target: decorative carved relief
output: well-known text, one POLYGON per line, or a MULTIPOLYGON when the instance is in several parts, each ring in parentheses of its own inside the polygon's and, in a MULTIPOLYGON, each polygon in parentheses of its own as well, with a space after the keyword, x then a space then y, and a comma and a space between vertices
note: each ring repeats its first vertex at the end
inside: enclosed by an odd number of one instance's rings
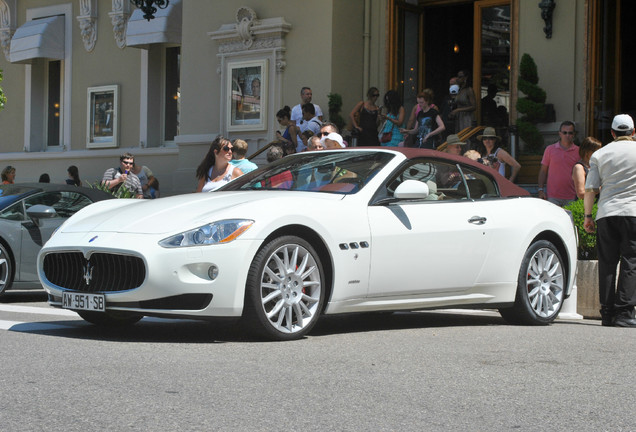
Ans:
POLYGON ((15 31, 16 25, 16 0, 0 0, 0 45, 4 53, 6 59, 10 62, 10 51, 11 39, 15 31))
POLYGON ((130 2, 127 0, 112 0, 112 10, 109 14, 113 28, 114 37, 117 45, 120 49, 126 48, 126 36, 127 24, 130 14, 130 2))
POLYGON ((246 7, 240 7, 236 14, 236 23, 223 25, 218 31, 207 33, 211 38, 219 43, 218 52, 222 55, 235 53, 270 50, 279 53, 281 68, 276 67, 279 72, 284 69, 284 58, 285 44, 284 39, 286 35, 291 29, 291 25, 285 21, 282 17, 267 19, 258 19, 255 12, 250 8, 246 7))
POLYGON ((254 36, 251 30, 252 25, 254 24, 257 19, 256 13, 250 8, 246 7, 242 7, 238 9, 236 16, 237 25, 236 26, 238 35, 241 39, 243 44, 246 48, 250 48, 253 44, 254 36))
POLYGON ((76 17, 79 23, 81 37, 86 51, 90 52, 94 49, 97 38, 97 0, 80 0, 80 15, 76 17))

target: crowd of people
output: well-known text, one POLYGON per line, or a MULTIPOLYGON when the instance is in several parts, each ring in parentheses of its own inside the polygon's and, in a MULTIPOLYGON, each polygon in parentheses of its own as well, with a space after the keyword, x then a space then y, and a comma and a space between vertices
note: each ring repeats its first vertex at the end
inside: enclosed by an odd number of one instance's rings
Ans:
MULTIPOLYGON (((158 179, 154 176, 152 171, 146 165, 139 165, 134 162, 134 156, 130 153, 125 153, 120 156, 120 162, 119 167, 110 168, 105 171, 101 181, 99 184, 115 194, 122 186, 132 193, 137 198, 154 199, 160 196, 158 179)), ((72 165, 67 168, 66 184, 80 187, 84 185, 80 178, 78 166, 72 165)), ((16 168, 12 166, 7 166, 1 171, 2 184, 14 184, 16 176, 16 168)), ((40 183, 50 183, 51 179, 49 173, 42 173, 37 181, 40 183)), ((245 143, 245 152, 247 149, 247 144, 245 143)))

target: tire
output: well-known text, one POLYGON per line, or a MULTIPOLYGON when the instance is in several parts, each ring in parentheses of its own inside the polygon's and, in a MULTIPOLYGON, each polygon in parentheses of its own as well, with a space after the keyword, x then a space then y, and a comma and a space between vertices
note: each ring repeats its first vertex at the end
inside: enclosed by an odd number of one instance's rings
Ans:
POLYGON ((519 272, 516 296, 514 306, 510 308, 500 309, 500 313, 505 320, 511 323, 529 325, 546 325, 554 321, 561 309, 564 299, 566 277, 562 259, 557 249, 550 241, 541 240, 532 244, 525 253, 519 272))
POLYGON ((13 276, 13 269, 11 257, 8 252, 8 251, 2 243, 0 243, 0 295, 4 294, 7 290, 11 288, 13 276))
POLYGON ((78 315, 86 321, 92 324, 102 327, 125 327, 133 325, 143 318, 143 316, 119 311, 101 312, 81 311, 77 311, 78 315))
POLYGON ((281 341, 303 338, 315 325, 323 308, 325 294, 323 286, 325 278, 320 258, 314 249, 307 241, 295 236, 284 236, 273 240, 262 247, 256 255, 250 267, 247 280, 244 319, 250 330, 269 339, 281 341))

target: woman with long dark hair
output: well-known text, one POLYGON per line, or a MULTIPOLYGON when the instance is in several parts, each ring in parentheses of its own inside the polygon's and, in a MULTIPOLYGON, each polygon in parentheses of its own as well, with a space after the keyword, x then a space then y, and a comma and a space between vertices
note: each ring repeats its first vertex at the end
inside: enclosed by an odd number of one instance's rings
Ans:
POLYGON ((215 190, 243 174, 241 170, 231 164, 233 145, 229 140, 219 135, 212 143, 208 152, 196 171, 196 176, 198 180, 197 192, 210 192, 215 190))
POLYGON ((283 108, 279 110, 276 115, 277 120, 279 124, 285 128, 285 129, 282 135, 278 132, 277 132, 279 140, 282 139, 291 143, 297 152, 303 146, 302 141, 299 137, 300 130, 295 121, 291 121, 291 110, 288 105, 283 108), (299 140, 301 144, 299 147, 299 140))
POLYGON ((389 90, 384 97, 384 106, 387 111, 386 115, 381 114, 380 118, 385 121, 384 125, 380 132, 380 134, 390 133, 390 140, 381 143, 382 146, 397 146, 404 140, 400 129, 403 125, 405 116, 405 111, 399 94, 394 90, 389 90))
POLYGON ((78 167, 74 165, 72 165, 67 168, 68 177, 66 180, 66 184, 71 185, 81 186, 82 184, 81 180, 80 180, 78 167))
POLYGON ((486 127, 482 135, 477 136, 477 140, 481 142, 478 149, 482 157, 482 162, 489 165, 505 177, 506 171, 505 165, 510 166, 510 173, 509 180, 514 181, 520 170, 521 166, 518 161, 511 156, 507 151, 500 147, 501 139, 500 137, 496 135, 496 130, 492 127, 486 127))

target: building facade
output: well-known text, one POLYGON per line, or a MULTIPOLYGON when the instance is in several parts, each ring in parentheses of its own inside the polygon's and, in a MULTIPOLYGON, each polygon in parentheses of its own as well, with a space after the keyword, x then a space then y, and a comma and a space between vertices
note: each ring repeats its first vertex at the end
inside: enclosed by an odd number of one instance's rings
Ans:
MULTIPOLYGON (((519 59, 527 52, 537 63, 540 82, 556 115, 540 126, 549 143, 562 120, 576 121, 579 140, 590 133, 606 140, 608 121, 617 112, 630 112, 636 105, 636 89, 621 77, 632 68, 628 53, 631 43, 629 22, 636 8, 626 0, 572 0, 536 1, 514 0, 316 0, 245 0, 239 4, 229 0, 172 0, 149 21, 127 0, 0 0, 0 68, 4 74, 3 88, 9 102, 0 113, 0 160, 17 168, 17 181, 36 181, 41 173, 49 173, 53 182, 64 182, 68 165, 77 165, 84 181, 97 182, 107 168, 117 166, 120 153, 135 153, 138 162, 151 168, 159 179, 163 195, 195 191, 195 170, 216 135, 246 139, 252 154, 275 138, 279 126, 274 115, 281 107, 299 104, 301 87, 311 86, 314 100, 328 117, 328 94, 339 93, 343 101, 341 114, 344 118, 372 85, 383 93, 390 89, 399 90, 409 111, 419 90, 430 86, 440 102, 448 88, 448 79, 461 70, 469 70, 478 101, 491 83, 497 85, 496 103, 507 113, 507 124, 515 124, 519 59)), ((475 123, 482 124, 480 100, 475 123)))

